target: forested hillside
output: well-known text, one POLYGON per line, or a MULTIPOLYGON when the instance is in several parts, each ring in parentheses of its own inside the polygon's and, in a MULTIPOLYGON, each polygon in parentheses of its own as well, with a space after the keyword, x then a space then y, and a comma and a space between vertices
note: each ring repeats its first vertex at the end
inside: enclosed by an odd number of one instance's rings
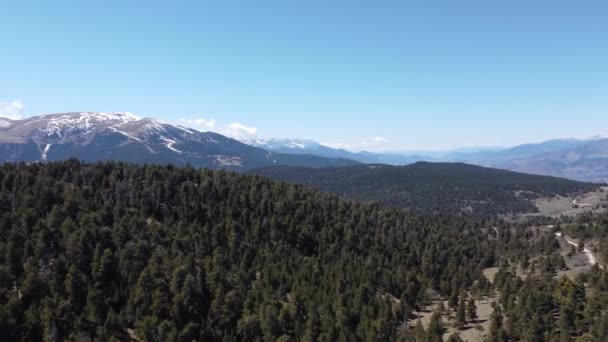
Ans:
POLYGON ((279 180, 308 185, 320 190, 329 192, 345 197, 374 202, 387 206, 428 213, 472 214, 477 217, 492 217, 502 214, 533 212, 537 209, 530 199, 560 195, 565 196, 597 189, 599 185, 545 176, 532 175, 459 163, 438 163, 421 162, 401 167, 385 165, 364 165, 317 169, 298 167, 274 167, 252 170, 253 173, 279 180))
POLYGON ((589 212, 575 217, 564 216, 554 220, 553 224, 543 226, 547 233, 559 235, 562 242, 560 249, 545 250, 536 257, 532 257, 520 247, 510 245, 523 253, 518 257, 512 257, 510 262, 503 260, 493 280, 493 284, 499 295, 499 300, 494 306, 488 335, 489 341, 517 341, 602 342, 608 340, 608 271, 605 266, 608 259, 608 213, 593 213, 589 212), (571 272, 569 268, 586 267, 580 272, 571 272), (577 254, 582 255, 582 259, 576 259, 577 254), (568 266, 564 259, 569 259, 568 266))
POLYGON ((151 341, 298 339, 308 341, 396 339, 397 328, 414 308, 426 301, 431 288, 446 296, 469 286, 481 277, 480 269, 495 263, 496 240, 487 238, 486 231, 463 219, 442 217, 423 217, 343 200, 294 185, 269 181, 257 176, 189 168, 126 165, 121 163, 85 164, 74 160, 45 164, 6 164, 0 168, 0 341, 22 341, 81 339, 111 340, 135 338, 151 341))
POLYGON ((494 284, 500 295, 499 304, 494 306, 489 334, 489 341, 554 341, 567 342, 571 341, 602 342, 608 339, 608 273, 595 265, 590 273, 583 274, 573 279, 566 276, 555 278, 555 268, 542 268, 539 273, 525 277, 516 274, 506 262, 496 275, 494 284))

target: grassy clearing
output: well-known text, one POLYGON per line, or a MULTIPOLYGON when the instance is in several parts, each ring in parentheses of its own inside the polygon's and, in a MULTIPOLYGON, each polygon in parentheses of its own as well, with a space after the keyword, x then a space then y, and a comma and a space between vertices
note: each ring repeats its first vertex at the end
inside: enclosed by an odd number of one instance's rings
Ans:
MULTIPOLYGON (((492 303, 497 301, 497 296, 490 296, 475 301, 477 309, 478 319, 474 322, 469 322, 462 331, 454 327, 455 323, 454 317, 455 312, 447 308, 447 301, 443 302, 446 311, 442 316, 446 332, 444 335, 444 339, 456 332, 460 334, 461 338, 466 341, 473 342, 482 342, 490 327, 490 321, 489 319, 492 312, 492 303)), ((432 313, 439 307, 439 302, 435 302, 417 313, 418 318, 410 320, 409 324, 412 330, 419 319, 422 323, 426 330, 429 325, 432 313)))
POLYGON ((539 211, 538 213, 522 215, 525 216, 543 216, 558 217, 562 215, 569 216, 574 216, 588 211, 601 212, 608 210, 606 207, 608 204, 606 198, 608 191, 608 187, 601 187, 599 190, 582 194, 574 198, 558 196, 549 198, 541 198, 534 200, 534 203, 537 207, 539 211))

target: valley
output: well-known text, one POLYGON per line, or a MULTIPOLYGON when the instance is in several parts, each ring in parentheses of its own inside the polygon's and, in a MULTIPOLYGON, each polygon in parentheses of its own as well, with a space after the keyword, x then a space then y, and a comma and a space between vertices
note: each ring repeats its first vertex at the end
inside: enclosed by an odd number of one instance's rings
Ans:
POLYGON ((0 72, 0 342, 608 342, 608 1, 193 1, 56 1, 2 1, 0 72))

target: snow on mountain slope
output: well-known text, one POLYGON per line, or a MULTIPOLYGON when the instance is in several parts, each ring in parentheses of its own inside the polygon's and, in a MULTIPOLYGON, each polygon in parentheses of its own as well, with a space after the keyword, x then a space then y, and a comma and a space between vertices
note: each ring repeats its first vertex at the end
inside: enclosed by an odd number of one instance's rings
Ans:
POLYGON ((79 112, 81 113, 68 113, 52 114, 19 120, 13 120, 2 118, 0 126, 4 127, 2 137, 2 141, 15 142, 22 142, 23 140, 32 139, 38 144, 53 143, 65 143, 77 140, 85 140, 94 134, 112 127, 117 127, 124 124, 138 120, 139 118, 130 113, 79 112))
POLYGON ((306 165, 317 167, 351 165, 357 163, 350 160, 325 158, 306 155, 295 156, 271 152, 251 146, 213 132, 201 132, 194 129, 176 125, 155 118, 140 118, 130 113, 116 112, 109 113, 91 112, 74 112, 38 116, 20 120, 0 119, 0 161, 51 161, 74 157, 89 161, 104 160, 118 160, 142 163, 155 163, 183 165, 188 164, 199 167, 242 169, 267 165, 306 165))
POLYGON ((270 150, 293 150, 304 151, 312 149, 317 149, 324 146, 317 142, 307 139, 297 139, 275 138, 260 138, 256 139, 240 139, 240 141, 246 144, 270 150))
POLYGON ((423 160, 432 160, 432 158, 410 154, 375 153, 363 151, 359 152, 353 152, 342 149, 331 148, 315 141, 307 139, 264 138, 262 139, 243 139, 241 141, 249 145, 259 147, 271 151, 279 153, 300 154, 310 154, 330 158, 344 158, 354 160, 363 163, 382 163, 396 165, 403 165, 423 160))

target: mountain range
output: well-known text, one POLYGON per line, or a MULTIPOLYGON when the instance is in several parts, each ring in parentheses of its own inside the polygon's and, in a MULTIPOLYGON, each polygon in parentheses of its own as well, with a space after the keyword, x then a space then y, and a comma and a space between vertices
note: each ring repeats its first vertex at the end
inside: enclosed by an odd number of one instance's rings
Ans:
POLYGON ((522 172, 555 176, 577 180, 596 182, 608 182, 608 139, 603 138, 581 139, 568 139, 552 140, 536 144, 525 144, 501 151, 492 152, 482 152, 452 157, 451 161, 458 161, 522 172))
POLYGON ((371 164, 408 165, 419 161, 446 162, 459 162, 520 172, 561 177, 583 181, 608 182, 608 138, 596 137, 588 139, 559 139, 507 148, 470 151, 455 150, 441 153, 435 152, 407 152, 379 153, 363 151, 355 152, 330 147, 309 139, 281 139, 277 138, 236 140, 217 133, 205 132, 151 118, 141 118, 126 112, 73 112, 36 116, 20 120, 0 118, 0 161, 23 161, 27 162, 61 160, 73 157, 88 161, 113 160, 161 164, 190 165, 197 167, 220 168, 239 171, 278 165, 311 167, 316 168, 371 164))
POLYGON ((172 124, 153 118, 141 118, 129 113, 74 112, 37 116, 21 120, 0 119, 0 162, 13 161, 23 161, 28 162, 62 160, 74 157, 86 161, 114 160, 141 163, 188 165, 197 167, 220 168, 232 170, 246 170, 251 168, 275 165, 295 165, 313 167, 343 166, 357 164, 357 162, 341 158, 327 158, 310 154, 292 154, 278 153, 251 146, 213 132, 201 132, 194 129, 172 124))
POLYGON ((559 139, 536 143, 519 145, 511 148, 501 148, 481 149, 473 152, 451 151, 440 153, 435 152, 395 153, 352 152, 341 149, 334 149, 309 140, 285 139, 267 139, 247 140, 243 142, 271 151, 286 153, 307 153, 338 158, 345 158, 368 164, 378 163, 394 165, 405 165, 420 161, 447 162, 460 162, 521 172, 561 177, 584 181, 599 182, 608 182, 608 139, 602 136, 586 139, 559 139))
POLYGON ((424 160, 428 161, 436 159, 435 157, 416 153, 376 153, 365 151, 353 152, 343 149, 338 149, 327 146, 315 141, 308 139, 270 138, 263 138, 259 139, 240 139, 243 143, 270 151, 279 153, 298 154, 310 154, 332 158, 343 158, 357 161, 366 164, 383 163, 381 164, 402 165, 409 164, 418 161, 424 160))

